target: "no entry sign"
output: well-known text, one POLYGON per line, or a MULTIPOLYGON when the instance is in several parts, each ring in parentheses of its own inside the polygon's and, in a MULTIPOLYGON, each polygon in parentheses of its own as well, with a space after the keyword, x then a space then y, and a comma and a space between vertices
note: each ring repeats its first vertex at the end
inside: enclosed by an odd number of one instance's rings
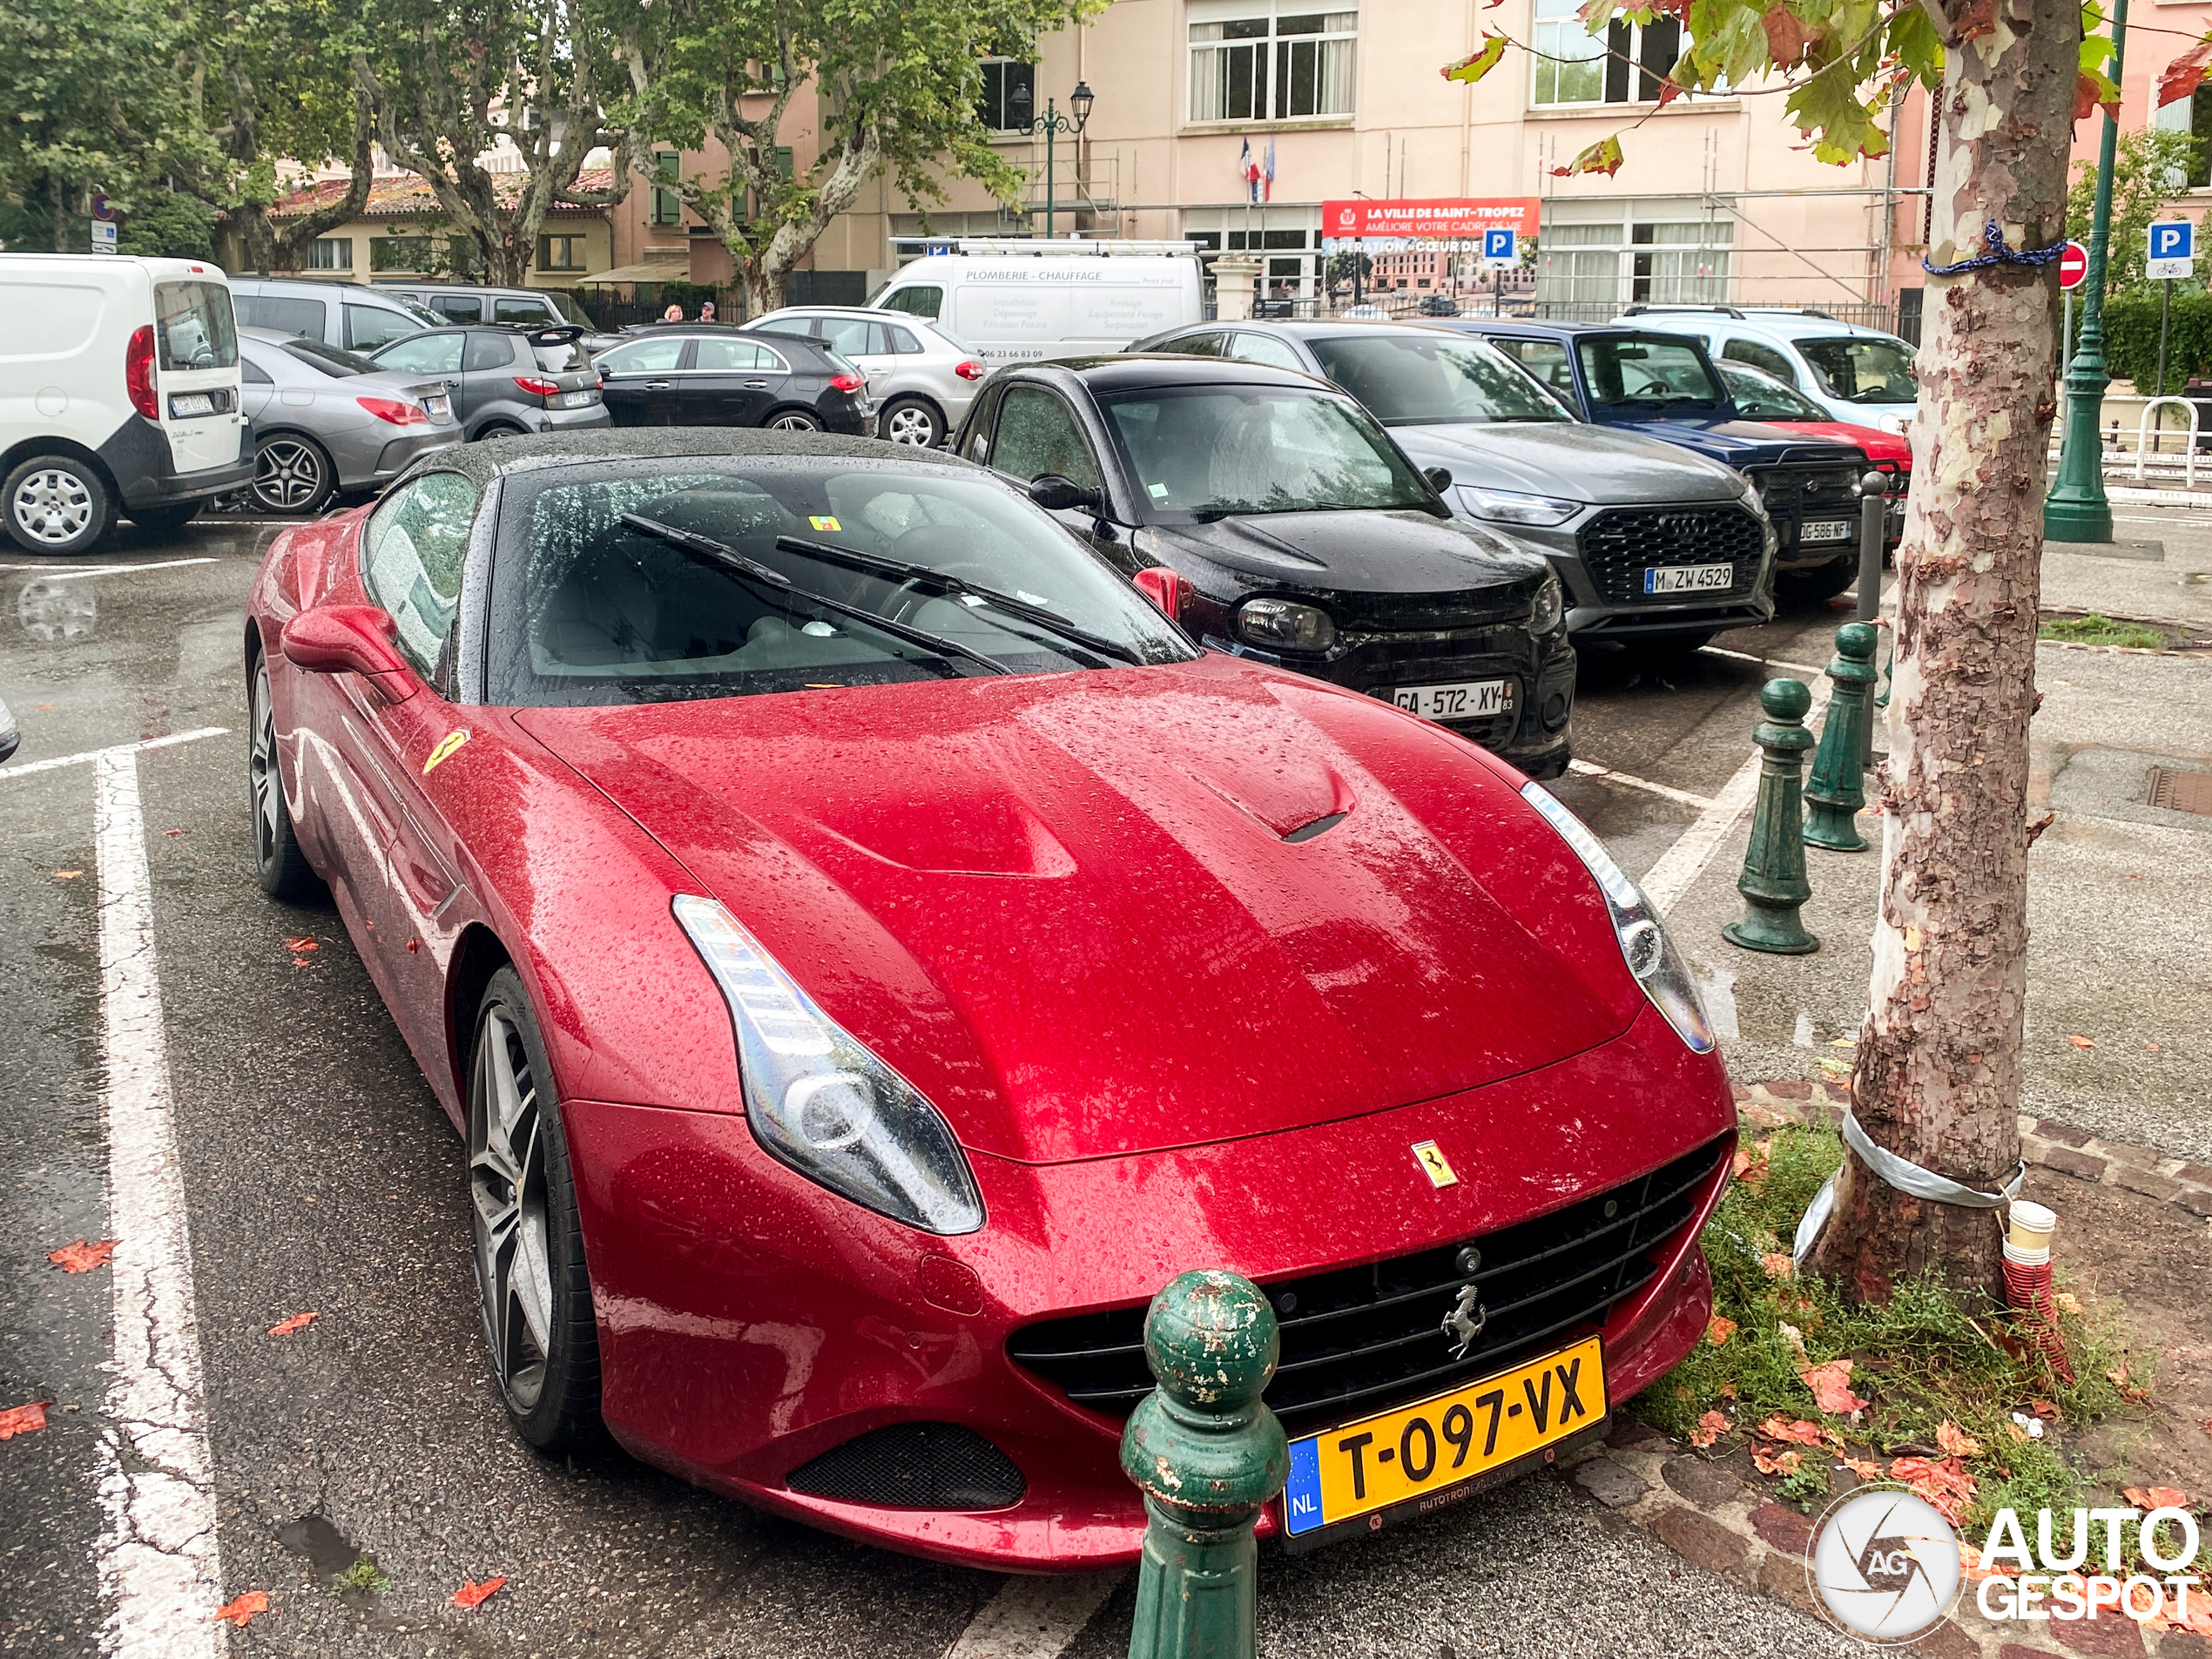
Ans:
POLYGON ((2087 252, 2079 241, 2068 240, 2059 260, 2060 284, 2062 290, 2072 290, 2080 286, 2086 279, 2087 269, 2087 252))

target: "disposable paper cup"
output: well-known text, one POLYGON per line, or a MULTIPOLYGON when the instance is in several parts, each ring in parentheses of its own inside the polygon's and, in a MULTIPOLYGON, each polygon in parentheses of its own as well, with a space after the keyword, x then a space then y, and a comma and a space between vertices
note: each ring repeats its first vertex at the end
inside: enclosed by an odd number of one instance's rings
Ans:
POLYGON ((2009 1244, 2025 1251, 2047 1251, 2055 1226, 2056 1216, 2048 1207, 2028 1201, 2013 1201, 2009 1207, 2006 1240, 2009 1244))
POLYGON ((2006 1261, 2024 1266, 2047 1266, 2052 1259, 2049 1247, 2025 1251, 2014 1245, 2008 1238, 2002 1245, 2003 1257, 2006 1261))

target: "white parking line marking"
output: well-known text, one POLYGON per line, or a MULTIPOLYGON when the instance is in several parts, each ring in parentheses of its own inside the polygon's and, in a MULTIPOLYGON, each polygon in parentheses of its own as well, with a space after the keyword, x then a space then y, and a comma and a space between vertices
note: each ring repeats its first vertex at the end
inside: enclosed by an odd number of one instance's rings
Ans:
POLYGON ((1569 770, 1577 774, 1599 778, 1615 784, 1644 791, 1702 811, 1712 806, 1712 799, 1693 793, 1579 759, 1569 761, 1569 770))
POLYGON ((200 556, 146 563, 56 569, 49 565, 33 564, 0 564, 0 570, 21 571, 40 571, 51 579, 121 574, 212 563, 219 562, 212 556, 200 556))
POLYGON ((1824 676, 1826 671, 1824 667, 1777 659, 1714 646, 1701 647, 1702 653, 1816 677, 1824 676))
POLYGON ((10 766, 0 766, 0 781, 86 763, 97 763, 111 758, 134 755, 141 752, 228 734, 229 728, 201 728, 88 752, 10 766))
POLYGON ((1059 1659, 1125 1576, 1123 1571, 1051 1577, 1011 1576, 947 1652, 944 1659, 1059 1659))
POLYGON ((223 1627, 211 1621, 222 1588, 212 1466, 206 1427, 187 1215, 174 1128, 136 752, 152 743, 105 751, 93 757, 95 845, 99 892, 100 1010, 110 1224, 119 1241, 111 1259, 115 1355, 100 1447, 98 1487, 104 1522, 93 1554, 108 1610, 101 1645, 111 1659, 219 1659, 226 1651, 223 1627))
MULTIPOLYGON (((1706 867, 1715 851, 1756 799, 1763 756, 1757 747, 1686 831, 1652 866, 1640 884, 1648 899, 1662 914, 1670 909, 1706 867)), ((1823 675, 1811 685, 1811 702, 1804 720, 1810 728, 1817 719, 1829 699, 1831 684, 1823 675)))

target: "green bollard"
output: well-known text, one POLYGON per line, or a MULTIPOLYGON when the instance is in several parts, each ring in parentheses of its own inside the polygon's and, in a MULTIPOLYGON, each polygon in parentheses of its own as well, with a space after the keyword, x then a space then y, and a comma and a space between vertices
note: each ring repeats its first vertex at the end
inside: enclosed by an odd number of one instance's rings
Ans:
POLYGON ((1804 799, 1809 804, 1803 839, 1806 844, 1837 852, 1865 851, 1868 844, 1855 826, 1855 815, 1865 807, 1864 765, 1869 717, 1868 701, 1878 674, 1871 662, 1878 641, 1876 629, 1855 621, 1837 629, 1837 655, 1825 670, 1832 684, 1831 696, 1804 799))
POLYGON ((1723 927, 1723 937, 1741 948, 1777 954, 1806 954, 1818 949, 1819 941, 1803 927, 1798 909, 1811 896, 1805 866, 1800 780, 1804 753, 1816 741, 1802 723, 1811 705, 1811 691, 1797 679, 1777 678, 1763 686, 1759 698, 1767 719, 1755 729, 1755 739, 1764 752, 1750 843, 1737 887, 1747 902, 1744 917, 1723 927))
POLYGON ((1280 1343, 1276 1316, 1265 1296, 1246 1278, 1224 1270, 1181 1274, 1155 1297, 1144 1325, 1144 1350, 1158 1386, 1136 1406, 1122 1439, 1122 1467, 1144 1494, 1147 1515, 1130 1659, 1254 1659, 1257 1650, 1255 1520, 1265 1505, 1283 1491, 1289 1469, 1285 1432, 1259 1397, 1275 1370, 1280 1343))

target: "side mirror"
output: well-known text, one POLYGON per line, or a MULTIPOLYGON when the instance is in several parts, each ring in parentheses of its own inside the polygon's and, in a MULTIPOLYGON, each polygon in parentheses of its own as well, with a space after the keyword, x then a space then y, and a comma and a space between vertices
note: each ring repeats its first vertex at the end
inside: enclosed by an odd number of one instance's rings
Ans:
POLYGON ((1103 516, 1104 507, 1103 493, 1097 489, 1081 486, 1063 475, 1048 473, 1037 475, 1028 486, 1028 493, 1032 502, 1049 511, 1089 510, 1103 516))
POLYGON ((5 762, 15 753, 20 745, 20 731, 15 720, 3 701, 0 701, 0 762, 5 762))
POLYGON ((334 605, 307 609, 293 616, 282 627, 279 641, 285 658, 296 666, 312 672, 354 672, 365 677, 388 701, 403 701, 417 688, 414 674, 395 646, 396 624, 388 612, 375 606, 334 605))
POLYGON ((1453 475, 1448 469, 1441 467, 1432 467, 1423 470, 1422 476, 1433 490, 1440 496, 1453 483, 1453 475))
POLYGON ((1180 621, 1184 603, 1191 587, 1187 579, 1166 566, 1152 566, 1138 570, 1132 578, 1133 585, 1170 620, 1180 621))

